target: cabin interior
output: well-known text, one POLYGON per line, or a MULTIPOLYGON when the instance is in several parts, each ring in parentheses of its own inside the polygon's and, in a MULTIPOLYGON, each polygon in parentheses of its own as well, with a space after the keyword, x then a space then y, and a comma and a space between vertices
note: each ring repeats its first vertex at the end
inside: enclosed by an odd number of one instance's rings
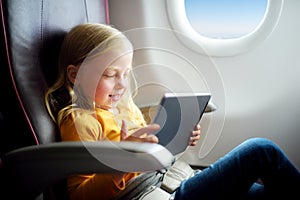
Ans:
MULTIPOLYGON (((97 149, 91 144, 76 144, 67 147, 59 141, 59 135, 56 127, 45 109, 43 93, 56 77, 56 63, 61 42, 66 32, 75 25, 88 22, 93 22, 109 24, 119 29, 130 39, 134 47, 134 55, 133 70, 137 77, 138 91, 135 101, 150 122, 161 97, 166 92, 208 92, 212 94, 211 106, 217 110, 210 112, 205 112, 201 120, 201 138, 197 146, 188 148, 180 157, 195 167, 205 167, 219 158, 239 143, 250 137, 264 137, 275 140, 300 170, 299 143, 300 139, 299 106, 300 92, 300 64, 298 60, 300 23, 298 19, 300 2, 296 0, 269 1, 268 11, 263 22, 255 33, 239 40, 222 42, 213 40, 196 40, 196 35, 183 32, 191 29, 180 9, 185 1, 161 0, 38 0, 34 1, 18 0, 0 0, 1 23, 0 108, 0 135, 1 170, 0 172, 1 192, 9 194, 28 195, 36 199, 61 199, 65 195, 61 185, 66 174, 78 172, 71 169, 70 165, 78 165, 69 156, 75 156, 74 149, 80 154, 85 165, 77 169, 83 172, 110 172, 115 169, 104 164, 95 164, 95 160, 86 149, 86 145, 97 151, 104 150, 114 155, 111 162, 117 165, 119 151, 105 144, 97 149), (66 152, 60 155, 61 150, 66 152)), ((148 159, 144 165, 145 160, 135 156, 126 159, 135 159, 139 164, 140 170, 154 170, 168 165, 172 158, 163 147, 143 145, 137 150, 125 145, 120 144, 119 148, 147 153, 148 159), (163 158, 150 153, 148 148, 156 148, 165 153, 163 158)), ((137 170, 133 163, 127 170, 137 170)))

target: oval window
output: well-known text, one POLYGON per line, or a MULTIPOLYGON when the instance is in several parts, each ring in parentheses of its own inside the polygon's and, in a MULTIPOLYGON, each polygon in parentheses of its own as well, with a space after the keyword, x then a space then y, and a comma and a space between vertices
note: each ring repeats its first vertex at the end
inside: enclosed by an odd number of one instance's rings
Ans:
POLYGON ((166 3, 168 17, 171 28, 179 40, 189 48, 204 55, 221 57, 226 56, 232 56, 243 53, 258 45, 268 37, 273 31, 275 29, 280 17, 284 2, 284 0, 278 0, 274 1, 270 0, 187 0, 167 0, 166 3))
POLYGON ((244 1, 236 0, 185 0, 185 10, 187 18, 191 25, 197 32, 203 36, 210 38, 221 39, 227 39, 238 38, 248 34, 255 30, 259 25, 262 21, 266 12, 268 0, 242 0, 244 1))

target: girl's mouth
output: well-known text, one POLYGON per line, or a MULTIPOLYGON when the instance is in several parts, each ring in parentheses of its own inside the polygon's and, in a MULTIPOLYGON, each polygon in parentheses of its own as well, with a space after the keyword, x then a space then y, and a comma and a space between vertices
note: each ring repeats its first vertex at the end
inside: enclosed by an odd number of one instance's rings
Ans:
POLYGON ((120 100, 122 95, 120 94, 115 94, 113 95, 109 95, 109 98, 112 100, 110 101, 116 102, 120 100))

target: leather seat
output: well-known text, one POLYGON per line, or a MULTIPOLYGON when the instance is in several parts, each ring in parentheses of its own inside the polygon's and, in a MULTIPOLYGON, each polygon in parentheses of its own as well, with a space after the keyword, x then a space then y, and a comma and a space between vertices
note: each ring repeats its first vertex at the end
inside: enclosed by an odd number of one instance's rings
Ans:
POLYGON ((1 44, 0 87, 1 99, 0 106, 1 168, 0 172, 1 194, 12 199, 18 198, 27 199, 67 199, 64 183, 66 176, 72 173, 109 173, 119 171, 113 166, 118 164, 121 153, 128 151, 139 153, 127 155, 129 165, 127 171, 148 171, 160 169, 169 165, 173 160, 173 155, 162 146, 155 144, 147 144, 135 145, 120 142, 116 144, 101 142, 99 144, 75 142, 61 142, 58 130, 48 114, 44 102, 44 94, 48 86, 55 81, 59 49, 64 36, 68 30, 78 24, 89 22, 109 23, 108 5, 107 0, 0 0, 1 12, 1 44), (87 149, 93 149, 97 155, 103 152, 107 152, 107 159, 111 163, 111 167, 98 161, 87 149))

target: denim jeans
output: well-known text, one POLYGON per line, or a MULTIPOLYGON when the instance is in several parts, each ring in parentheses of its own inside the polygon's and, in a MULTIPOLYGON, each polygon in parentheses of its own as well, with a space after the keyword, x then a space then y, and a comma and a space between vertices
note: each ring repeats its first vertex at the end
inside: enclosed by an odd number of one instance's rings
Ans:
POLYGON ((178 188, 175 194, 175 200, 181 200, 185 199, 190 200, 199 199, 203 200, 224 199, 265 199, 272 198, 277 199, 281 197, 286 200, 290 197, 295 197, 292 199, 299 199, 300 181, 300 173, 293 165, 275 143, 267 139, 261 138, 253 138, 245 141, 231 151, 223 157, 191 178, 182 182, 181 186, 178 188), (257 181, 259 178, 263 184, 259 184, 257 181))

